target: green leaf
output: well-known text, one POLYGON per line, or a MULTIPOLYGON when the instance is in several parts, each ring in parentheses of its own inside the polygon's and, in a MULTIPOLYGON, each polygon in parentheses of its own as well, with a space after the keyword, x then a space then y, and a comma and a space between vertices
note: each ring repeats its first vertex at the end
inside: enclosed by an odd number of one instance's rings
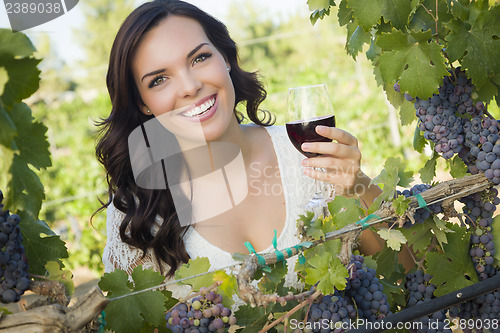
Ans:
POLYGON ((373 0, 369 1, 361 0, 347 0, 347 7, 352 9, 353 13, 353 17, 357 20, 360 26, 367 32, 375 25, 380 22, 380 19, 382 15, 382 8, 379 0, 373 0))
MULTIPOLYGON (((495 216, 491 225, 492 230, 491 232, 493 236, 493 243, 496 244, 500 244, 500 215, 496 215, 498 216, 495 216)), ((500 251, 496 251, 494 257, 497 261, 500 261, 500 251)))
POLYGON ((221 282, 221 283, 217 288, 218 292, 223 298, 223 305, 228 308, 229 308, 234 304, 233 295, 238 293, 238 286, 237 282, 236 277, 232 275, 228 275, 225 271, 221 270, 215 272, 213 276, 213 280, 221 282))
POLYGON ((45 266, 45 268, 48 273, 47 279, 51 280, 58 281, 62 283, 65 287, 69 296, 73 295, 75 290, 75 286, 73 280, 72 281, 73 275, 70 270, 63 270, 59 262, 53 261, 49 261, 45 266))
POLYGON ((456 232, 448 235, 448 244, 444 244, 444 253, 430 252, 426 254, 427 273, 433 275, 431 282, 435 284, 437 288, 435 292, 435 296, 439 297, 446 294, 471 285, 479 281, 472 261, 469 254, 470 240, 470 235, 466 230, 455 225, 451 228, 456 232))
POLYGON ((435 215, 432 215, 432 219, 434 223, 432 226, 432 230, 442 249, 443 247, 444 249, 444 244, 448 243, 447 234, 447 233, 452 232, 454 231, 448 228, 447 229, 445 222, 440 219, 435 215))
POLYGON ((383 8, 382 14, 385 20, 389 20, 394 27, 402 31, 408 24, 409 20, 409 16, 412 10, 411 3, 407 0, 383 0, 381 1, 383 8))
POLYGON ((347 0, 342 0, 339 6, 338 15, 339 26, 343 26, 351 22, 352 18, 352 9, 348 8, 347 5, 347 0))
POLYGON ((448 160, 448 162, 450 169, 450 175, 454 178, 461 178, 467 175, 467 167, 461 158, 457 155, 453 158, 454 159, 448 160))
POLYGON ((312 258, 308 259, 308 263, 311 267, 305 270, 307 274, 305 281, 312 286, 318 282, 317 289, 321 291, 324 294, 332 294, 335 287, 339 290, 344 290, 346 283, 346 279, 349 275, 347 270, 338 257, 334 257, 324 251, 323 254, 318 254, 312 258))
MULTIPOLYGON (((367 59, 373 61, 371 62, 375 62, 375 60, 381 53, 381 49, 376 44, 376 39, 374 38, 372 38, 370 45, 370 47, 366 53, 366 55, 367 59)), ((375 73, 375 72, 378 67, 375 67, 374 70, 374 75, 375 73)), ((375 75, 377 79, 377 76, 381 76, 379 75, 375 75)), ((379 80, 377 80, 377 83, 379 83, 379 80)))
POLYGON ((45 197, 44 193, 44 189, 36 173, 22 160, 18 154, 14 154, 9 171, 11 178, 8 184, 8 188, 7 199, 5 203, 6 207, 13 211, 18 210, 23 210, 30 215, 32 219, 37 219, 41 206, 42 201, 45 197))
POLYGON ((435 154, 434 154, 432 158, 425 163, 424 167, 419 170, 420 176, 420 178, 423 183, 428 183, 429 185, 432 181, 436 173, 436 169, 437 159, 439 155, 435 154))
POLYGON ((49 145, 46 134, 48 128, 43 124, 34 120, 32 116, 31 110, 25 103, 15 103, 12 112, 12 120, 17 128, 22 128, 23 130, 18 133, 14 140, 20 152, 19 156, 21 160, 32 165, 39 170, 42 168, 46 168, 52 165, 50 157, 49 145))
POLYGON ((50 261, 55 261, 60 263, 60 259, 69 257, 64 241, 61 240, 59 236, 54 233, 44 221, 40 220, 33 220, 31 216, 22 211, 17 213, 21 216, 20 226, 23 239, 23 245, 25 249, 26 256, 28 257, 29 271, 32 274, 41 275, 45 275, 46 271, 45 265, 50 261))
POLYGON ((384 168, 378 176, 373 179, 370 184, 382 184, 383 189, 383 193, 379 197, 383 200, 392 200, 394 197, 396 186, 408 187, 413 180, 412 173, 411 171, 405 171, 406 163, 402 161, 399 157, 392 157, 387 159, 384 165, 384 168))
POLYGON ((325 233, 340 229, 350 224, 354 223, 358 221, 363 217, 364 213, 361 207, 359 199, 353 198, 348 198, 341 196, 336 196, 334 200, 330 201, 328 204, 328 208, 330 212, 330 216, 333 221, 334 228, 330 230, 325 230, 325 233))
POLYGON ((0 29, 0 39, 3 43, 0 43, 0 57, 7 55, 13 58, 16 57, 20 58, 27 57, 31 55, 35 52, 35 48, 29 39, 26 35, 20 32, 13 32, 9 29, 0 29))
POLYGON ((284 261, 271 266, 271 272, 264 272, 264 276, 259 283, 260 290, 264 293, 271 294, 276 292, 276 289, 279 284, 283 283, 284 276, 287 274, 287 268, 286 261, 284 261))
POLYGON ((356 22, 352 22, 347 25, 347 36, 346 49, 348 54, 355 60, 358 53, 363 51, 364 44, 370 44, 371 40, 371 34, 364 31, 356 22))
POLYGON ((398 258, 398 252, 395 251, 389 248, 384 243, 384 248, 375 255, 374 257, 377 263, 377 272, 383 272, 384 276, 384 279, 392 280, 396 280, 400 279, 405 276, 404 270, 403 266, 399 263, 398 258))
POLYGON ((400 229, 405 236, 408 241, 408 245, 411 245, 414 250, 421 253, 425 252, 429 247, 431 243, 434 236, 432 232, 433 228, 433 223, 431 219, 428 219, 422 223, 417 223, 413 225, 408 229, 402 228, 400 229))
POLYGON ((5 86, 3 93, 0 98, 6 107, 9 108, 16 102, 20 102, 24 99, 32 95, 39 87, 40 77, 39 79, 40 70, 36 67, 41 60, 29 58, 18 59, 8 58, 4 58, 0 56, 0 67, 6 67, 9 76, 9 80, 5 86))
MULTIPOLYGON (((500 26, 498 23, 500 20, 500 6, 493 6, 479 11, 473 22, 463 22, 455 19, 446 26, 452 31, 446 38, 447 42, 447 53, 451 61, 460 60, 462 68, 467 70, 468 75, 476 86, 480 87, 491 81, 491 77, 500 72, 500 59, 497 54, 500 54, 500 26)), ((492 96, 485 100, 490 100, 492 96)))
POLYGON ((7 71, 4 67, 0 67, 0 96, 3 94, 4 88, 9 79, 9 76, 7 71))
POLYGON ((16 127, 9 114, 3 107, 0 102, 0 144, 1 144, 9 149, 11 148, 11 144, 13 139, 17 133, 16 127))
POLYGON ((411 202, 410 198, 407 198, 403 195, 398 195, 393 201, 393 207, 395 208, 396 214, 400 215, 400 216, 404 214, 407 210, 410 202, 411 202))
POLYGON ((307 3, 310 11, 314 11, 318 10, 319 11, 330 7, 330 0, 307 0, 307 3))
POLYGON ((412 123, 416 120, 415 111, 413 104, 405 99, 400 109, 400 117, 401 125, 404 126, 408 125, 412 123))
POLYGON ((443 76, 448 74, 445 64, 445 59, 441 51, 441 46, 437 44, 432 40, 429 42, 432 36, 430 29, 426 32, 410 32, 410 35, 406 35, 402 32, 398 30, 394 30, 390 33, 383 33, 377 40, 377 45, 382 48, 383 52, 380 56, 380 71, 383 79, 387 84, 394 83, 399 80, 400 87, 402 92, 407 92, 414 97, 427 98, 437 91, 442 81, 443 76))
MULTIPOLYGON (((164 315, 166 310, 164 305, 167 300, 165 295, 159 290, 144 292, 114 300, 107 305, 106 310, 106 328, 116 332, 132 333, 140 331, 143 326, 144 320, 153 326, 158 326, 166 324, 164 315)), ((129 282, 127 273, 121 270, 116 270, 111 273, 105 273, 98 284, 101 289, 108 292, 107 297, 112 298, 125 295, 159 285, 164 281, 165 277, 159 273, 151 269, 143 270, 142 266, 137 266, 133 271, 131 275, 133 283, 129 282)))
MULTIPOLYGON (((193 259, 189 259, 188 263, 183 264, 175 273, 175 279, 177 280, 193 276, 201 273, 205 273, 209 271, 210 265, 209 259, 205 257, 200 257, 193 259)), ((214 272, 209 274, 205 274, 191 279, 188 279, 178 283, 185 285, 190 285, 194 291, 198 291, 202 287, 208 287, 213 284, 213 280, 214 272)))
POLYGON ((401 245, 406 243, 408 241, 407 240, 403 234, 398 230, 392 229, 382 228, 377 231, 377 232, 380 236, 382 239, 386 240, 387 246, 392 249, 396 251, 400 251, 401 247, 401 245))
POLYGON ((418 126, 418 124, 415 128, 413 142, 413 146, 416 151, 420 153, 422 153, 426 143, 426 141, 421 132, 418 126))

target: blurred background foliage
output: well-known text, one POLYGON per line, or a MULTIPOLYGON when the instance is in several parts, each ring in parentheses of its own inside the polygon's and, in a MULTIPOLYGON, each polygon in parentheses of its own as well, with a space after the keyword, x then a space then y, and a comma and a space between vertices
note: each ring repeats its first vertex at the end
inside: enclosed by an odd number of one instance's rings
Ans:
MULTIPOLYGON (((66 243, 70 254, 65 263, 70 269, 85 267, 100 275, 103 271, 101 256, 106 241, 105 212, 99 213, 90 221, 92 215, 100 206, 98 199, 107 200, 104 171, 95 158, 96 121, 108 114, 111 108, 104 81, 110 46, 120 24, 134 5, 126 0, 109 1, 88 0, 80 3, 85 14, 86 24, 74 37, 81 42, 86 52, 86 61, 69 66, 53 52, 48 39, 40 38, 34 42, 41 58, 42 80, 40 90, 29 100, 35 117, 47 125, 53 166, 39 174, 46 191, 46 198, 40 215, 66 243)), ((355 62, 345 51, 345 29, 339 27, 334 12, 326 19, 311 26, 308 13, 302 12, 286 17, 277 15, 248 1, 233 1, 226 17, 220 18, 226 25, 239 46, 242 68, 260 73, 268 92, 268 97, 261 107, 274 113, 278 124, 283 124, 288 87, 325 83, 328 87, 334 105, 337 126, 354 134, 359 140, 363 156, 363 170, 373 178, 383 168, 383 163, 389 156, 400 156, 407 160, 410 170, 419 171, 427 158, 415 152, 412 147, 415 122, 411 126, 401 127, 397 111, 390 106, 381 87, 377 86, 370 63, 362 53, 355 62)), ((492 113, 498 117, 498 109, 492 113)))

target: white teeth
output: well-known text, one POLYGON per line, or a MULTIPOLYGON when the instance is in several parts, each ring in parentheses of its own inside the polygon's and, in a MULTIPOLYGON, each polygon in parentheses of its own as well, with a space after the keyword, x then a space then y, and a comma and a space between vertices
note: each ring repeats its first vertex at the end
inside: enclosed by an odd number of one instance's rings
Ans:
POLYGON ((189 111, 184 113, 183 115, 187 117, 191 117, 198 116, 204 113, 211 107, 215 104, 215 98, 213 98, 208 101, 197 107, 189 111))

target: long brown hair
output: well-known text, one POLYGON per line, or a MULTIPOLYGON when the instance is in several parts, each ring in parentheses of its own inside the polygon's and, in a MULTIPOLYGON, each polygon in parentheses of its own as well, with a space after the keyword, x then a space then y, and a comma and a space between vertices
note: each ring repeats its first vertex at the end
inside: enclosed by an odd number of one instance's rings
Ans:
MULTIPOLYGON (((231 38, 224 24, 195 6, 179 0, 155 0, 139 6, 126 18, 118 32, 112 47, 106 81, 112 105, 111 115, 97 124, 100 128, 96 149, 97 160, 105 167, 107 177, 109 200, 100 207, 99 211, 109 206, 112 201, 116 208, 126 214, 120 226, 120 236, 125 243, 141 249, 144 257, 148 248, 152 248, 156 259, 169 265, 170 269, 165 275, 172 276, 180 264, 187 262, 189 258, 182 238, 188 227, 181 227, 170 189, 152 190, 141 188, 135 183, 131 165, 127 138, 133 130, 151 118, 140 111, 139 107, 141 99, 131 71, 131 63, 133 55, 143 35, 156 26, 164 19, 171 15, 181 16, 195 19, 203 28, 208 38, 228 62, 231 68, 230 74, 235 91, 235 112, 239 122, 245 117, 236 110, 238 103, 246 104, 247 117, 255 123, 264 126, 271 125, 273 120, 266 111, 259 116, 258 107, 266 97, 266 92, 256 73, 247 72, 240 68, 236 44, 231 38), (163 221, 159 229, 155 234, 151 231, 158 215, 163 221)), ((189 201, 186 197, 186 209, 190 209, 189 201)))

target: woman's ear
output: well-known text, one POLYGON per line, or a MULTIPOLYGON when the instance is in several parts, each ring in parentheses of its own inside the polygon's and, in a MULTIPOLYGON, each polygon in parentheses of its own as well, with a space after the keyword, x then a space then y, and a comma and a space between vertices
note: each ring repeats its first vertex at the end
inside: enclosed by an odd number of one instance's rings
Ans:
POLYGON ((144 105, 140 105, 142 106, 139 106, 140 111, 144 114, 148 116, 152 115, 152 114, 148 107, 144 105))

